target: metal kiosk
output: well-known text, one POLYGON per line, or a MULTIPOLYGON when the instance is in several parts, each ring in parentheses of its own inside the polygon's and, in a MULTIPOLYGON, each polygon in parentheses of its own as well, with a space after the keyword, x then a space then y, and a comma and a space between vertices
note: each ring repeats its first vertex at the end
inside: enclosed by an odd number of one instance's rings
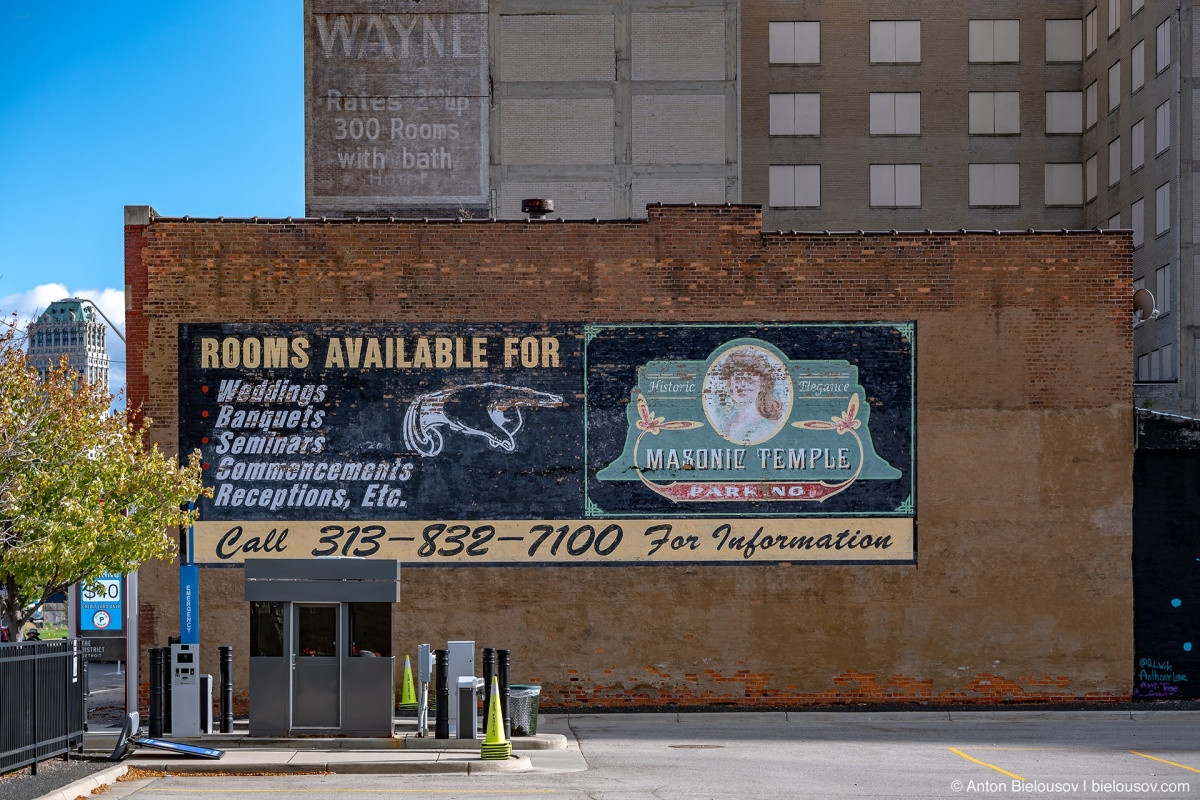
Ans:
POLYGON ((391 640, 393 604, 400 600, 400 565, 399 561, 344 558, 248 559, 245 563, 245 599, 250 602, 250 666, 249 730, 250 736, 339 735, 391 737, 393 729, 394 691, 394 661, 391 640))

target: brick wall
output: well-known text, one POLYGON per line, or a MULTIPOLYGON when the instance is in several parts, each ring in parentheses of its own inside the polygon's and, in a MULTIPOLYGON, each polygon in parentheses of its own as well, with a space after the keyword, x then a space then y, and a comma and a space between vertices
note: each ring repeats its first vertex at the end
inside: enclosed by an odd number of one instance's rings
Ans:
POLYGON ((633 13, 631 45, 633 79, 638 80, 719 81, 726 79, 726 18, 723 8, 703 11, 673 10, 667 13, 633 13))
MULTIPOLYGON (((397 655, 414 652, 417 643, 464 639, 513 650, 513 681, 544 683, 543 707, 780 706, 867 702, 1042 702, 1128 699, 1132 682, 1130 241, 1127 233, 820 235, 764 234, 757 207, 651 207, 647 222, 190 221, 163 219, 126 227, 130 395, 154 420, 155 439, 168 451, 177 448, 177 325, 183 321, 726 322, 917 320, 918 553, 915 564, 413 569, 406 571, 394 633, 397 655)), ((204 670, 216 674, 215 645, 234 645, 237 689, 246 687, 248 618, 239 569, 204 569, 201 575, 201 632, 208 649, 204 670)), ((141 600, 158 609, 144 646, 159 645, 178 627, 174 567, 157 562, 142 569, 141 600)))

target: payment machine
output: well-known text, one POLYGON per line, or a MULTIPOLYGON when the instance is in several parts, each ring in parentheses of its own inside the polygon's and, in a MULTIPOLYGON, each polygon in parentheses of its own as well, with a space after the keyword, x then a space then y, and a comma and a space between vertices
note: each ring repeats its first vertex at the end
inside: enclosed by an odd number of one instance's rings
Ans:
POLYGON ((201 676, 199 672, 199 659, 198 644, 172 644, 170 665, 171 685, 171 709, 172 735, 177 736, 199 736, 201 732, 201 676))

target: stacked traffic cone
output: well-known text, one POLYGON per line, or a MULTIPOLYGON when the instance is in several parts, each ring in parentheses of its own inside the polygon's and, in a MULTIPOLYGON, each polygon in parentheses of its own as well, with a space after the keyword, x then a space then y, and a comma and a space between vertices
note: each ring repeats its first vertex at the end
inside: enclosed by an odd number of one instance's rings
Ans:
POLYGON ((492 677, 491 697, 487 717, 486 732, 484 740, 481 746, 481 759, 486 760, 505 760, 511 757, 512 744, 505 739, 500 700, 498 677, 492 677))
POLYGON ((410 658, 406 654, 402 683, 402 688, 400 701, 398 705, 398 709, 409 711, 415 711, 417 703, 413 675, 411 668, 410 658))

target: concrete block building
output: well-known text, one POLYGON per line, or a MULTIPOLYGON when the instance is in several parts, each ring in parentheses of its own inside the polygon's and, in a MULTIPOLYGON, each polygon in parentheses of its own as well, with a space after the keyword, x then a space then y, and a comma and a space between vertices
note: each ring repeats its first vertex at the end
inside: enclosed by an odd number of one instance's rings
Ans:
POLYGON ((809 0, 677 0, 668 4, 637 0, 441 0, 368 6, 348 0, 309 0, 305 6, 308 214, 519 217, 522 197, 548 197, 564 218, 640 218, 648 202, 762 203, 767 230, 1132 229, 1135 281, 1154 293, 1160 315, 1137 326, 1133 362, 1139 406, 1197 414, 1196 313, 1193 202, 1193 4, 1150 0, 1021 0, 1006 4, 809 0))
POLYGON ((388 4, 388 13, 343 0, 308 0, 305 6, 307 207, 309 215, 428 214, 436 216, 520 217, 520 200, 532 196, 554 198, 558 213, 574 219, 643 217, 650 202, 728 202, 740 199, 738 159, 738 3, 733 0, 689 0, 670 4, 597 0, 437 0, 388 4))

